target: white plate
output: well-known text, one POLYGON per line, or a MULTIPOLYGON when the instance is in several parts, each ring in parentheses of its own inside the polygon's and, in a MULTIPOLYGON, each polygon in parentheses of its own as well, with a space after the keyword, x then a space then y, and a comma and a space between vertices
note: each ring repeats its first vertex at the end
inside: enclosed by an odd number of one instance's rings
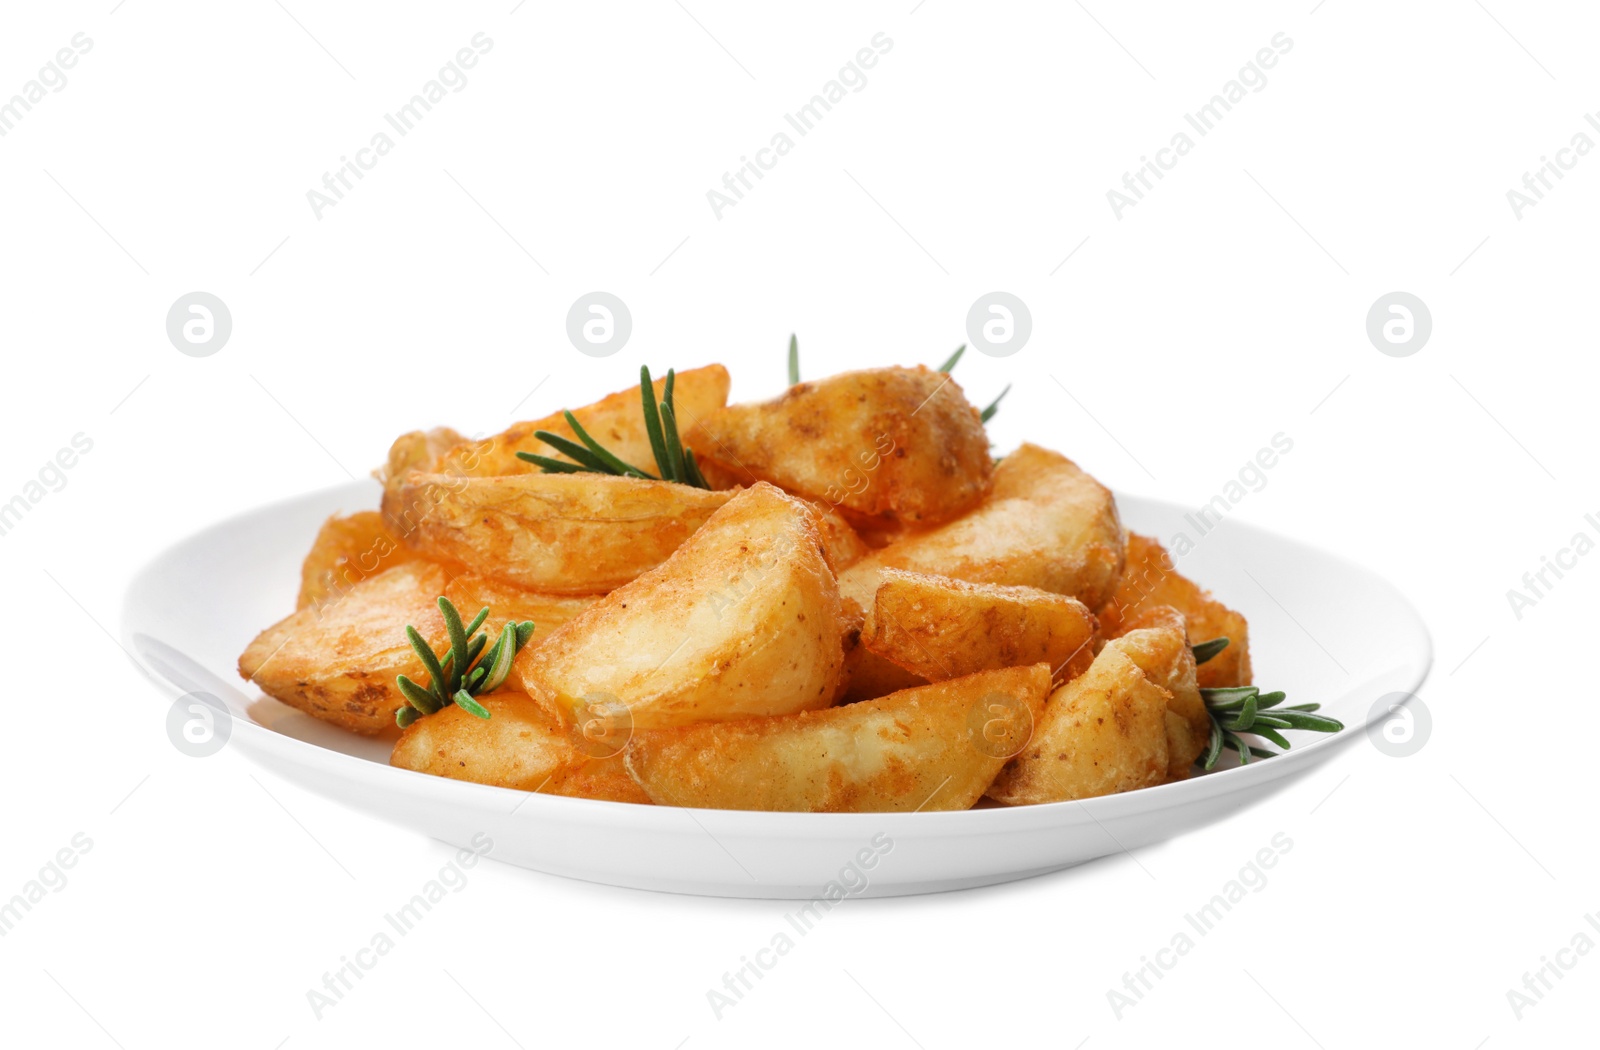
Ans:
MULTIPOLYGON (((377 485, 363 481, 269 506, 204 530, 164 552, 137 576, 126 597, 122 627, 125 642, 170 700, 191 692, 209 693, 226 706, 227 743, 287 779, 359 809, 461 847, 487 834, 494 858, 537 870, 601 883, 686 893, 790 899, 910 894, 985 885, 1039 874, 1181 834, 1241 808, 1360 737, 1377 699, 1416 691, 1431 665, 1431 641, 1419 616, 1397 590, 1374 574, 1324 552, 1255 528, 1224 522, 1199 539, 1181 567, 1249 617, 1256 681, 1289 691, 1292 702, 1318 701, 1348 728, 1334 737, 1290 733, 1296 748, 1285 755, 1150 789, 1092 800, 1027 807, 902 814, 806 814, 677 809, 537 795, 433 777, 388 766, 389 744, 343 732, 268 698, 236 676, 236 658, 257 632, 293 610, 300 564, 318 527, 331 513, 376 507, 377 485)), ((1128 497, 1119 503, 1127 526, 1163 538, 1198 532, 1178 506, 1128 497)))

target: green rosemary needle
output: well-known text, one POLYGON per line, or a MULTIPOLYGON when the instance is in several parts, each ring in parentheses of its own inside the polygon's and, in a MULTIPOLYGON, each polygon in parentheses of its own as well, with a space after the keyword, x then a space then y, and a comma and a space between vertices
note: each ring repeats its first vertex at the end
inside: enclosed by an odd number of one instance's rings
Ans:
POLYGON ((535 625, 532 621, 508 622, 503 626, 495 643, 484 653, 489 641, 487 633, 472 636, 488 619, 491 610, 485 606, 468 624, 464 624, 452 602, 441 596, 436 600, 451 644, 442 660, 413 625, 406 625, 406 637, 429 675, 429 685, 423 688, 404 674, 397 676, 397 685, 406 702, 396 711, 396 723, 403 729, 420 717, 454 704, 482 719, 490 719, 490 713, 474 698, 500 687, 508 675, 515 655, 534 633, 535 625))
MULTIPOLYGON (((1327 733, 1338 732, 1345 727, 1338 720, 1313 713, 1321 706, 1315 703, 1278 707, 1287 696, 1282 690, 1264 693, 1254 686, 1202 688, 1200 692, 1211 719, 1210 739, 1201 759, 1202 768, 1209 771, 1215 767, 1224 749, 1231 749, 1238 754, 1241 766, 1253 758, 1271 758, 1277 753, 1250 744, 1239 735, 1247 733, 1267 740, 1286 751, 1292 746, 1279 730, 1293 729, 1327 733)), ((1211 660, 1228 646, 1229 639, 1222 637, 1192 647, 1197 666, 1211 660)))
POLYGON ((936 371, 948 374, 952 371, 963 355, 966 349, 966 344, 961 344, 951 355, 936 371))
POLYGON ((710 489, 695 459, 693 451, 682 446, 674 401, 675 371, 668 369, 661 402, 655 402, 653 382, 647 366, 642 366, 640 390, 645 428, 659 474, 654 474, 620 459, 595 440, 570 411, 562 413, 578 442, 546 430, 535 431, 535 436, 557 451, 569 457, 569 461, 523 451, 516 452, 517 458, 536 464, 546 473, 578 473, 589 472, 675 482, 703 489, 710 489))

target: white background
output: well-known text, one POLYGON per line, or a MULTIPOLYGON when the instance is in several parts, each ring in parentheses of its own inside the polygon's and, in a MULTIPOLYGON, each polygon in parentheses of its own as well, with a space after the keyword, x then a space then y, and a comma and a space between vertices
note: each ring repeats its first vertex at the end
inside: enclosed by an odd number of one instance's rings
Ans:
POLYGON ((1298 4, 810 4, 787 7, 665 0, 618 5, 199 3, 12 5, 0 34, 0 97, 17 90, 79 31, 93 48, 0 142, 5 397, 0 502, 16 494, 80 431, 94 447, 0 544, 8 644, 0 897, 16 892, 79 831, 94 842, 69 877, 0 941, 0 1029, 11 1046, 615 1045, 628 1047, 1087 1045, 1553 1046, 1591 1043, 1600 956, 1587 956, 1518 1021, 1505 994, 1572 940, 1595 898, 1592 634, 1600 558, 1584 560, 1518 620, 1505 594, 1600 511, 1592 461, 1597 158, 1586 158, 1520 219, 1505 196, 1600 108, 1593 12, 1577 4, 1309 1, 1298 4), (639 368, 728 363, 739 400, 778 392, 791 330, 809 376, 863 364, 936 363, 961 340, 972 300, 999 287, 1031 305, 1032 341, 1013 358, 965 357, 957 376, 976 402, 1016 384, 991 430, 1002 449, 1026 437, 1064 450, 1116 489, 1202 504, 1278 430, 1296 447, 1235 513, 1372 565, 1414 598, 1434 633, 1437 664, 1423 690, 1435 733, 1415 757, 1389 759, 1364 741, 1255 808, 1167 843, 1010 887, 845 905, 719 1022, 704 994, 770 937, 786 905, 610 890, 488 863, 320 1022, 305 997, 453 852, 309 794, 232 754, 185 758, 164 735, 165 707, 112 641, 124 584, 145 557, 205 522, 369 471, 399 431, 442 423, 484 432, 628 385, 639 368), (1279 831, 1295 842, 1269 881, 1120 1021, 1105 997, 1279 831), (316 219, 305 195, 480 31, 493 50, 342 202, 316 219), (705 195, 880 31, 893 50, 738 206, 715 217, 705 195), (1141 204, 1115 218, 1105 194, 1281 31, 1294 47, 1141 204), (636 328, 623 353, 595 361, 568 345, 563 319, 575 296, 599 287, 627 300, 636 328), (167 307, 197 288, 227 301, 235 330, 215 357, 183 357, 165 337, 167 307), (1396 289, 1427 301, 1434 334, 1414 357, 1381 356, 1364 334, 1368 306, 1396 289))

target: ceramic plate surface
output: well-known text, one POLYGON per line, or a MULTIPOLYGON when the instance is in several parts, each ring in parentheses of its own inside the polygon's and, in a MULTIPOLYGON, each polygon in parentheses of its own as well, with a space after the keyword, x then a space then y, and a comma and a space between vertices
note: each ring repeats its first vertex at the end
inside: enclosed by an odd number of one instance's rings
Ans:
POLYGON ((680 809, 563 798, 458 782, 389 767, 389 743, 348 734, 264 696, 235 673, 237 656, 259 631, 293 611, 302 559, 327 516, 377 506, 376 482, 359 482, 262 508, 199 532, 158 556, 131 583, 123 611, 123 640, 170 703, 186 693, 210 693, 227 712, 216 720, 227 743, 280 776, 352 807, 459 846, 487 834, 495 859, 549 873, 619 886, 712 895, 801 899, 823 896, 836 880, 858 897, 909 894, 986 885, 1040 874, 1191 831, 1250 803, 1360 738, 1379 698, 1416 691, 1431 665, 1431 643, 1421 618, 1398 591, 1372 572, 1285 537, 1226 521, 1202 536, 1181 507, 1136 497, 1118 500, 1127 527, 1168 540, 1183 532, 1197 543, 1179 567, 1249 617, 1255 679, 1288 692, 1292 702, 1316 701, 1348 728, 1333 737, 1291 732, 1294 749, 1285 755, 1159 787, 1092 800, 1027 807, 899 814, 802 814, 680 809))

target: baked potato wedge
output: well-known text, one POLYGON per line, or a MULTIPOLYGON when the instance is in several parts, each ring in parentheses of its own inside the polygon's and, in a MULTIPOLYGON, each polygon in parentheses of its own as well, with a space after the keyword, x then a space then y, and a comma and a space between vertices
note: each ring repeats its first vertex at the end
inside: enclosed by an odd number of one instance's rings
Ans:
MULTIPOLYGON (((445 567, 421 560, 389 568, 356 584, 340 600, 299 610, 257 637, 240 657, 239 672, 270 696, 317 717, 364 734, 387 732, 403 699, 394 680, 401 673, 418 682, 427 682, 426 670, 406 640, 404 628, 411 624, 438 653, 448 649, 447 633, 436 603, 439 596, 447 597, 469 618, 487 604, 492 612, 486 628, 494 633, 508 620, 534 620, 536 632, 522 652, 540 644, 559 626, 592 604, 593 600, 540 594, 516 589, 470 573, 451 578, 445 567)), ((516 663, 507 681, 519 683, 516 663)))
POLYGON ((366 511, 348 515, 330 517, 321 528, 302 566, 301 584, 296 609, 338 600, 361 580, 395 565, 418 559, 419 555, 404 545, 387 525, 381 513, 374 511, 366 511))
POLYGON ((550 794, 604 801, 652 804, 652 800, 625 769, 624 753, 620 751, 608 757, 593 757, 581 755, 563 768, 544 790, 550 794))
POLYGON ((977 505, 987 489, 993 463, 980 414, 948 375, 920 367, 859 370, 793 386, 773 401, 728 406, 707 416, 684 436, 684 443, 721 473, 745 481, 764 480, 812 500, 824 500, 857 524, 934 524, 952 519, 977 505))
POLYGON ((987 794, 998 802, 1015 805, 1046 803, 1088 798, 1157 785, 1167 780, 1170 766, 1166 716, 1169 694, 1149 678, 1119 640, 1108 643, 1085 673, 1060 686, 1050 695, 1029 745, 1002 769, 987 794))
POLYGON ((449 778, 533 792, 544 790, 582 756, 576 751, 566 732, 534 701, 524 693, 504 690, 476 698, 491 714, 487 721, 453 705, 416 720, 402 732, 389 758, 392 766, 449 778))
POLYGON ((655 803, 704 808, 820 812, 864 812, 968 809, 979 799, 1008 756, 1024 745, 1049 689, 1050 667, 1040 664, 986 672, 907 690, 847 706, 780 716, 635 733, 624 754, 629 772, 655 803))
POLYGON ((477 698, 491 715, 483 720, 454 705, 417 720, 402 732, 392 752, 391 765, 423 773, 524 791, 603 800, 650 804, 650 799, 625 770, 621 750, 601 758, 575 745, 573 737, 535 700, 520 691, 503 690, 477 698))
POLYGON ((845 627, 843 640, 844 662, 839 689, 840 703, 850 703, 881 697, 897 691, 927 684, 927 679, 912 673, 869 650, 862 644, 861 637, 866 615, 853 600, 841 599, 841 617, 845 627))
POLYGON ((1169 694, 1166 715, 1169 765, 1168 779, 1184 779, 1209 742, 1211 718, 1199 691, 1195 660, 1188 640, 1184 616, 1171 606, 1154 606, 1126 625, 1126 632, 1115 642, 1140 668, 1151 681, 1169 694))
POLYGON ((426 672, 405 638, 404 627, 412 624, 437 652, 447 648, 446 629, 435 602, 445 591, 449 574, 440 565, 419 561, 396 566, 358 583, 339 602, 302 609, 261 633, 240 656, 239 672, 268 695, 316 717, 360 733, 376 734, 390 729, 403 698, 396 685, 396 676, 403 673, 416 680, 426 680, 426 672))
POLYGON ((579 724, 587 704, 625 704, 635 727, 649 728, 777 714, 830 705, 838 685, 842 658, 842 628, 837 590, 810 507, 772 486, 761 483, 734 496, 660 565, 606 595, 536 649, 517 655, 526 687, 567 725, 579 724))
POLYGON ((445 475, 412 474, 400 490, 408 508, 423 508, 405 539, 413 549, 431 558, 451 562, 521 587, 557 594, 603 594, 662 562, 736 492, 708 491, 676 483, 610 475, 525 473, 498 477, 453 478, 445 475))
MULTIPOLYGON (((448 454, 472 463, 464 469, 465 476, 482 477, 539 472, 540 468, 515 456, 521 450, 560 460, 568 459, 534 436, 541 429, 577 441, 577 436, 559 411, 541 419, 519 423, 494 436, 463 442, 448 454)), ((571 412, 587 432, 621 460, 655 474, 654 456, 642 414, 639 388, 638 383, 571 412)), ((674 406, 684 430, 726 405, 731 380, 725 366, 714 364, 674 374, 674 406)), ((665 376, 652 380, 658 404, 665 393, 665 376)))
POLYGON ((1128 626, 1150 608, 1170 605, 1186 619, 1190 644, 1197 644, 1226 636, 1230 641, 1226 649, 1198 668, 1198 684, 1203 688, 1252 685, 1247 621, 1245 617, 1212 598, 1211 594, 1176 571, 1172 558, 1157 540, 1134 533, 1128 533, 1125 574, 1113 595, 1099 613, 1103 637, 1115 638, 1132 628, 1128 626))
POLYGON ((873 607, 865 617, 860 644, 909 672, 933 682, 983 671, 1043 662, 1049 665, 1057 682, 1076 676, 1092 663, 1095 617, 1076 599, 1030 587, 982 584, 896 569, 882 569, 873 607))
POLYGON ((407 530, 407 517, 400 493, 400 487, 409 475, 416 472, 460 475, 465 469, 460 450, 448 463, 445 456, 453 450, 465 449, 470 462, 476 462, 478 454, 459 432, 446 426, 426 431, 413 431, 402 435, 392 443, 384 466, 374 473, 382 485, 381 511, 392 532, 402 536, 407 530))
POLYGON ((1125 542, 1113 495, 1063 455, 1026 443, 1003 459, 994 471, 992 489, 982 504, 966 516, 927 531, 907 535, 872 553, 840 573, 841 594, 871 608, 883 568, 894 568, 947 576, 976 583, 1029 586, 1072 597, 1094 610, 1113 594, 1122 571, 1125 542))

